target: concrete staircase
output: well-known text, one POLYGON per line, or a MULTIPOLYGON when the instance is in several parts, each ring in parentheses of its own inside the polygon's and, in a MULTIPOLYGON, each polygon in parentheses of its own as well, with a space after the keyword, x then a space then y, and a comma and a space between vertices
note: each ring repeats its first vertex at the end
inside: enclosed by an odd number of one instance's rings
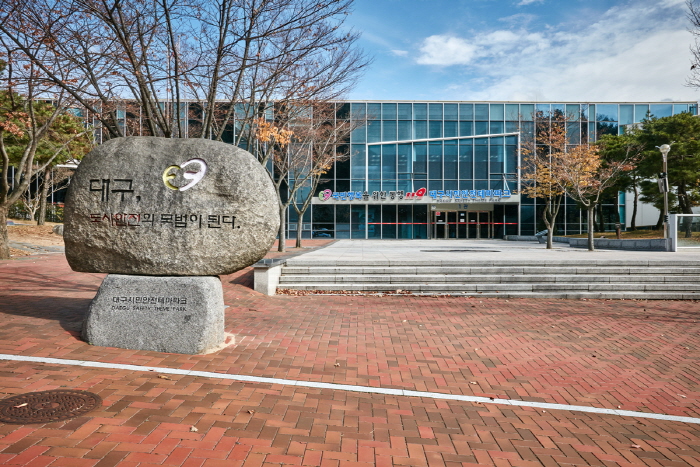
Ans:
POLYGON ((281 270, 278 289, 333 291, 358 291, 366 293, 387 293, 440 294, 510 298, 526 297, 592 299, 687 299, 700 300, 700 261, 599 261, 593 260, 536 262, 532 261, 495 261, 467 264, 463 261, 437 261, 435 265, 414 261, 375 261, 370 264, 354 261, 305 261, 303 257, 288 260, 281 270))

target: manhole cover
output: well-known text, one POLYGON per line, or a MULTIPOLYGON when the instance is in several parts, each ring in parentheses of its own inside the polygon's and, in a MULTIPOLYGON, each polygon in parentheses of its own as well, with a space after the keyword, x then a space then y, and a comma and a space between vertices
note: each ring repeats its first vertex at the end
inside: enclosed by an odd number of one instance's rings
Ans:
POLYGON ((97 395, 89 392, 76 390, 52 390, 46 391, 29 393, 11 397, 0 401, 0 422, 19 424, 44 423, 65 420, 82 415, 102 405, 102 399, 97 395))
POLYGON ((441 249, 439 250, 419 250, 422 252, 500 252, 500 250, 490 250, 478 249, 480 250, 474 249, 441 249))

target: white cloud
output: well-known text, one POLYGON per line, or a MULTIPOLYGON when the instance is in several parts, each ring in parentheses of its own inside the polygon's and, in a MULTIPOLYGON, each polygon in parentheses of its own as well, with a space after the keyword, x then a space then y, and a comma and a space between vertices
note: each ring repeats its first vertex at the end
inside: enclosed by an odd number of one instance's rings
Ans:
POLYGON ((391 53, 397 56, 406 56, 408 55, 408 51, 402 50, 391 50, 391 53))
POLYGON ((441 35, 429 37, 421 44, 417 64, 447 66, 452 75, 465 76, 463 84, 452 82, 450 98, 468 100, 567 100, 630 101, 671 99, 678 100, 696 99, 698 94, 683 85, 689 72, 691 35, 685 22, 685 4, 683 0, 631 0, 610 9, 595 22, 586 24, 569 24, 535 30, 527 25, 511 30, 497 30, 468 37, 441 35))
POLYGON ((535 3, 543 3, 544 0, 522 0, 516 5, 519 6, 523 6, 535 3))
POLYGON ((477 47, 463 39, 456 37, 440 35, 435 35, 426 38, 420 48, 422 54, 417 58, 417 63, 425 65, 465 65, 470 63, 476 54, 477 47))

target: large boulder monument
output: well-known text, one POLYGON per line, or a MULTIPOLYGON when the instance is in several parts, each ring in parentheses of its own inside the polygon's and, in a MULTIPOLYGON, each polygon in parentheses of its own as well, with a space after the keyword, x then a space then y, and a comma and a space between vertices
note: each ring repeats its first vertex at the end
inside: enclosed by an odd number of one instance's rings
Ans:
POLYGON ((108 273, 91 305, 83 325, 83 339, 94 345, 190 354, 204 353, 219 346, 224 341, 224 308, 222 287, 218 275, 228 274, 249 266, 265 256, 275 239, 279 224, 276 192, 267 172, 250 153, 229 144, 199 139, 172 139, 153 137, 127 137, 110 140, 99 146, 83 158, 70 184, 64 210, 64 237, 67 261, 75 272, 108 273))

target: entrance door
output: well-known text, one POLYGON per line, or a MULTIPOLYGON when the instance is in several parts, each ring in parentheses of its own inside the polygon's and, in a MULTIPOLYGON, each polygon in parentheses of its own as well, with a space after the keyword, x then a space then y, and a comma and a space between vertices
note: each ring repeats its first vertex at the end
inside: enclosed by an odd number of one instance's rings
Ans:
POLYGON ((493 228, 490 211, 433 211, 433 238, 440 239, 470 239, 493 238, 493 228))

